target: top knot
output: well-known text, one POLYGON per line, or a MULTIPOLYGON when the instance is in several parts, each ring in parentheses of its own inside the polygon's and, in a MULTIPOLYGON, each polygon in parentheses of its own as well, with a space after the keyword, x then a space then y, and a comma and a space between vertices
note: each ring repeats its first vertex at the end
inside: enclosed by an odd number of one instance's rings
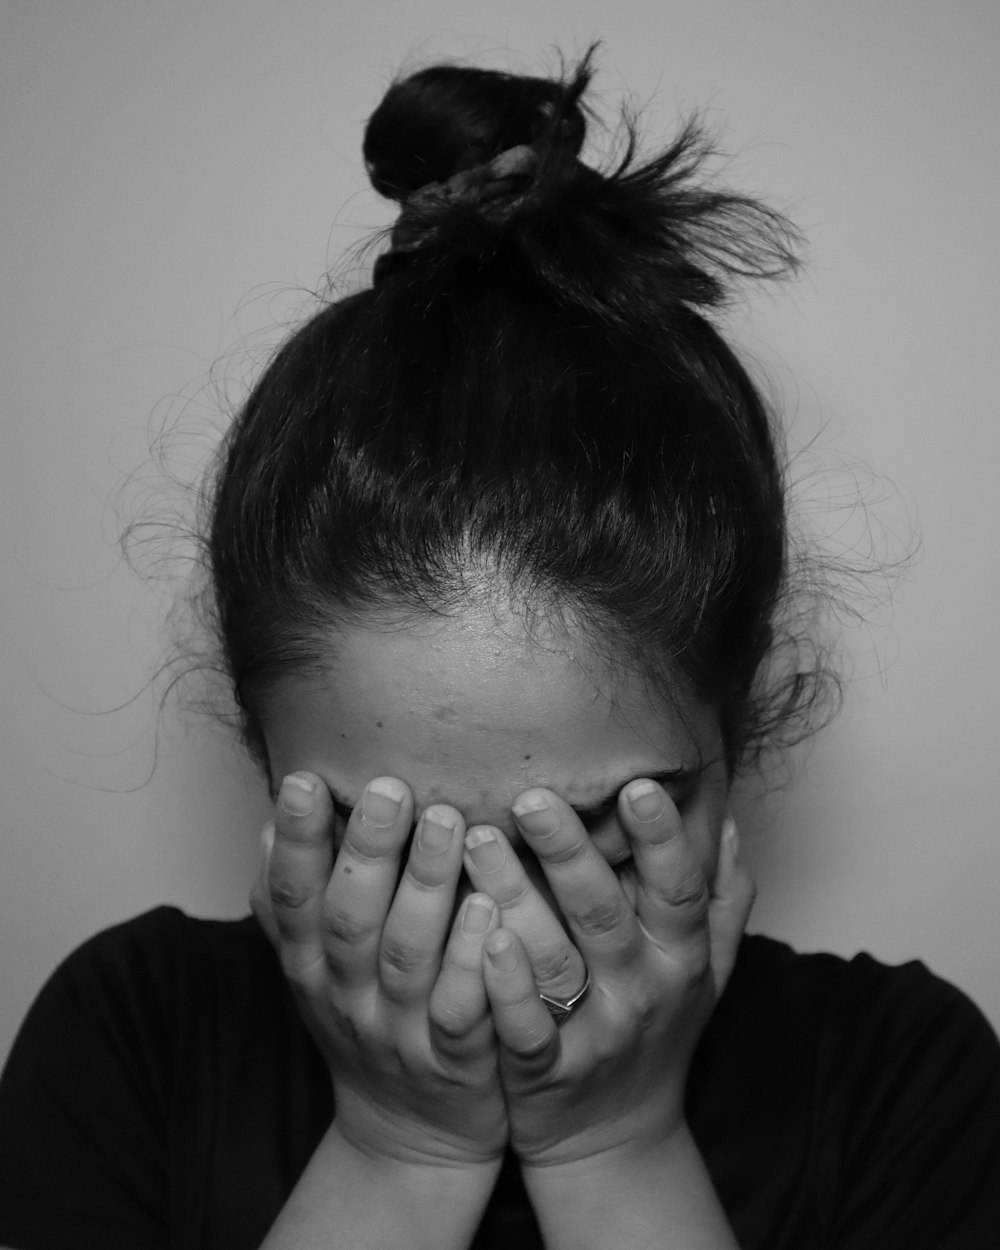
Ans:
POLYGON ((724 304, 738 281, 785 276, 797 268, 798 235, 784 216, 757 200, 721 186, 710 169, 716 154, 711 138, 693 116, 668 146, 640 159, 637 124, 627 109, 621 114, 625 141, 620 159, 611 167, 594 168, 578 159, 587 132, 583 97, 592 79, 593 48, 561 79, 551 80, 448 65, 430 67, 393 84, 367 124, 363 151, 374 188, 403 205, 387 251, 375 262, 374 283, 404 271, 427 300, 434 291, 455 293, 457 278, 557 301, 633 333, 636 327, 665 324, 724 304))
POLYGON ((530 188, 539 164, 538 152, 531 145, 520 145, 502 153, 488 163, 461 171, 442 183, 429 183, 408 196, 391 233, 391 247, 376 262, 373 276, 376 285, 403 264, 410 254, 434 239, 439 231, 439 223, 447 212, 459 205, 474 209, 481 217, 495 224, 503 222, 513 214, 530 188))
POLYGON ((368 121, 362 151, 373 186, 383 196, 401 202, 429 184, 446 184, 458 174, 488 165, 504 152, 545 141, 575 157, 583 145, 587 124, 579 101, 591 78, 588 58, 569 82, 517 76, 501 72, 449 65, 429 67, 393 84, 368 121))

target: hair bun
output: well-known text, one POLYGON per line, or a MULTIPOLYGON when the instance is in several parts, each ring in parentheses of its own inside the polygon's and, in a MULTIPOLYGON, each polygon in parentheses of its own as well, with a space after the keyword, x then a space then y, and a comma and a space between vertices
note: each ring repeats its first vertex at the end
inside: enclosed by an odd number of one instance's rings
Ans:
POLYGON ((781 277, 797 269, 798 234, 784 216, 764 203, 721 186, 710 167, 717 153, 697 114, 687 120, 669 146, 641 159, 636 118, 625 108, 622 112, 624 151, 611 167, 595 168, 577 159, 587 130, 583 98, 592 78, 593 48, 561 79, 543 79, 451 65, 433 66, 393 83, 367 124, 363 149, 374 188, 403 206, 390 234, 390 247, 375 261, 373 285, 420 262, 415 278, 446 290, 460 272, 480 283, 487 272, 505 289, 533 290, 625 329, 723 305, 740 280, 781 277))
POLYGON ((427 184, 442 183, 459 173, 488 163, 503 152, 548 135, 575 156, 582 147, 586 129, 586 119, 579 102, 590 73, 577 74, 570 83, 453 65, 441 65, 427 68, 393 84, 369 120, 364 135, 363 154, 373 187, 382 195, 400 202, 427 184))

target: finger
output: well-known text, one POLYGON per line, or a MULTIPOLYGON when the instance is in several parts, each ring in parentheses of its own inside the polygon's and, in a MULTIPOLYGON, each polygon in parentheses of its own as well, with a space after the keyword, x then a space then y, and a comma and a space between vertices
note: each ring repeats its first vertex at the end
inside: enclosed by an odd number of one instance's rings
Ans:
POLYGON ((329 971, 338 982, 347 986, 376 982, 379 949, 382 932, 399 876, 400 868, 412 825, 413 801, 409 788, 399 778, 381 777, 371 780, 351 815, 324 899, 323 918, 324 950, 329 971))
POLYGON ((257 875, 250 892, 250 909, 273 946, 277 947, 280 937, 271 906, 268 888, 269 864, 275 833, 274 821, 270 821, 264 826, 261 833, 261 857, 257 875))
POLYGON ((295 977, 322 959, 322 921, 323 899, 333 865, 333 811, 329 793, 320 780, 312 774, 301 772, 283 778, 275 808, 274 837, 269 860, 267 894, 280 941, 279 948, 286 972, 295 977))
POLYGON ((642 778, 626 786, 619 799, 619 816, 629 841, 635 865, 637 891, 636 910, 643 928, 658 945, 665 947, 689 940, 700 942, 705 941, 709 896, 704 871, 685 833, 683 822, 676 806, 660 785, 642 778))
POLYGON ((418 824, 405 867, 383 928, 378 957, 379 982, 384 996, 393 1003, 406 1004, 427 999, 439 972, 442 953, 453 916, 455 895, 462 864, 462 843, 465 831, 464 821, 457 809, 444 805, 433 805, 424 811, 418 824))
POLYGON ((604 969, 617 971, 633 964, 641 948, 642 937, 636 916, 613 870, 594 846, 579 818, 570 806, 550 790, 534 789, 521 795, 512 808, 519 830, 538 859, 560 911, 568 924, 574 943, 592 974, 597 975, 604 969))
POLYGON ((556 1025, 538 994, 527 955, 516 934, 503 928, 489 933, 484 943, 485 956, 483 974, 495 1029, 507 1062, 513 1062, 521 1069, 529 1069, 535 1074, 553 1066, 559 1057, 560 1044, 556 1025))
POLYGON ((501 831, 492 826, 475 826, 466 833, 464 865, 474 888, 490 896, 500 908, 500 923, 519 937, 527 953, 539 992, 558 999, 569 999, 579 990, 586 977, 584 961, 549 904, 529 878, 522 863, 501 831))
POLYGON ((731 817, 727 817, 723 825, 717 870, 709 909, 710 961, 717 998, 721 994, 732 970, 755 898, 756 890, 753 880, 739 858, 739 842, 736 824, 731 817))
POLYGON ((450 1053, 460 1050, 477 1026, 488 1021, 489 1006, 483 976, 483 943, 486 936, 498 924, 498 908, 486 894, 475 893, 466 898, 456 917, 442 960, 439 975, 430 996, 429 1011, 432 1039, 439 1048, 450 1053))

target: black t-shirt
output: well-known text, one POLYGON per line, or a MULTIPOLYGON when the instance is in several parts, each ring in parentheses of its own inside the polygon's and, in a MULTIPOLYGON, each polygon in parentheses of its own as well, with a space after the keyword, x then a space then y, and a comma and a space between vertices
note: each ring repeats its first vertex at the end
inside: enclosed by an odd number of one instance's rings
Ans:
MULTIPOLYGON (((333 1108, 328 1074, 300 1019, 275 957, 254 921, 197 921, 172 908, 160 908, 90 939, 66 961, 45 986, 21 1029, 0 1084, 0 1244, 24 1250, 240 1250, 258 1247, 331 1119, 333 1108)), ((915 963, 891 969, 862 954, 849 961, 827 955, 799 955, 781 943, 757 936, 745 938, 732 978, 699 1047, 688 1085, 688 1119, 743 1250, 995 1250, 1000 1244, 1000 1045, 980 1013, 962 994, 915 963)), ((475 1245, 527 1250, 542 1245, 513 1160, 508 1159, 475 1245)))

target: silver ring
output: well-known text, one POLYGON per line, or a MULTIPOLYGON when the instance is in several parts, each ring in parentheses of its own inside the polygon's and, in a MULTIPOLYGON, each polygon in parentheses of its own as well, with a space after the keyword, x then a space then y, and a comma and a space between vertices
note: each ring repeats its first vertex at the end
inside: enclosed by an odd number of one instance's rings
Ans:
POLYGON ((539 992, 539 996, 551 1015, 557 1027, 561 1027, 583 1000, 589 991, 591 981, 589 969, 586 969, 585 981, 579 991, 570 998, 561 1000, 539 992))

